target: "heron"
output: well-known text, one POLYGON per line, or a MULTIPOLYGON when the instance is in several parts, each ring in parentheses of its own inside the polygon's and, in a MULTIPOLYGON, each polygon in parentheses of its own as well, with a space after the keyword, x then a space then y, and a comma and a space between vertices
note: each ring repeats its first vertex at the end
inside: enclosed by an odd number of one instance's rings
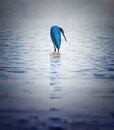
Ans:
POLYGON ((61 34, 62 34, 66 42, 67 42, 67 40, 63 30, 61 27, 54 25, 56 26, 52 26, 50 30, 50 34, 52 41, 54 45, 54 53, 56 53, 56 48, 58 51, 59 54, 59 50, 61 45, 61 34))

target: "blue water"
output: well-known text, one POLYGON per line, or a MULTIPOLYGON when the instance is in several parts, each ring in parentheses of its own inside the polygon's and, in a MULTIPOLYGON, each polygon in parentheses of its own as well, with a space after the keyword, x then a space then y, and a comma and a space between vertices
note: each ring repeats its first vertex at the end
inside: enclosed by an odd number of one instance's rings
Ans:
POLYGON ((111 130, 114 128, 114 57, 114 18, 111 16, 104 17, 96 16, 81 17, 77 15, 76 17, 65 22, 58 20, 57 24, 64 28, 65 33, 68 41, 67 44, 62 37, 62 43, 60 51, 61 55, 59 56, 54 56, 50 54, 53 50, 53 45, 50 38, 50 28, 56 20, 52 22, 50 19, 35 17, 24 17, 20 16, 8 17, 1 17, 0 20, 0 128, 3 130, 37 130, 45 130, 63 129, 67 130, 71 129, 73 130, 80 129, 84 130, 88 128, 92 130, 94 129, 111 130))

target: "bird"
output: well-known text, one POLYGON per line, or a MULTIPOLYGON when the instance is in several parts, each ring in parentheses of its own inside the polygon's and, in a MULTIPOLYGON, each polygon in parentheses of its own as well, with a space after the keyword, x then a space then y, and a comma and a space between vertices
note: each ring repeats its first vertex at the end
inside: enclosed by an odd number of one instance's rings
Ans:
POLYGON ((62 34, 66 42, 67 42, 66 35, 65 37, 64 30, 62 28, 56 25, 52 26, 51 27, 50 32, 50 36, 54 46, 54 52, 52 53, 56 53, 56 48, 58 51, 59 54, 59 50, 61 45, 61 34, 62 34))

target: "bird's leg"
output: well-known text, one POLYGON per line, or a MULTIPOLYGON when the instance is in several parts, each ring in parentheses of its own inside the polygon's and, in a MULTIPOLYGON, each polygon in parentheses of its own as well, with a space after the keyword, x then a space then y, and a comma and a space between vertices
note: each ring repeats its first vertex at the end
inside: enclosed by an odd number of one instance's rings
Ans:
POLYGON ((56 47, 54 45, 54 52, 56 52, 56 47))
POLYGON ((59 50, 58 48, 58 52, 59 54, 59 50))

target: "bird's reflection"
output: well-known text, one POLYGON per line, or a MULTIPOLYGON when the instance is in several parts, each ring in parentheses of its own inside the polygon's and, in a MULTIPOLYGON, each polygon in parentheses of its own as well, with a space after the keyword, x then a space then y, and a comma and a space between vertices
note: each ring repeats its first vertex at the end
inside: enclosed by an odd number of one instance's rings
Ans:
POLYGON ((51 105, 49 109, 49 116, 48 123, 49 121, 48 126, 48 130, 64 130, 62 120, 62 109, 60 105, 60 102, 62 97, 61 93, 62 91, 60 83, 61 70, 60 72, 61 63, 60 60, 61 60, 60 55, 51 55, 50 60, 50 87, 52 87, 52 90, 50 94, 50 98, 49 96, 51 103, 51 105))
POLYGON ((52 55, 50 59, 50 86, 52 86, 54 91, 58 91, 61 90, 60 83, 60 67, 61 65, 60 60, 60 56, 58 55, 59 56, 54 56, 52 55))

